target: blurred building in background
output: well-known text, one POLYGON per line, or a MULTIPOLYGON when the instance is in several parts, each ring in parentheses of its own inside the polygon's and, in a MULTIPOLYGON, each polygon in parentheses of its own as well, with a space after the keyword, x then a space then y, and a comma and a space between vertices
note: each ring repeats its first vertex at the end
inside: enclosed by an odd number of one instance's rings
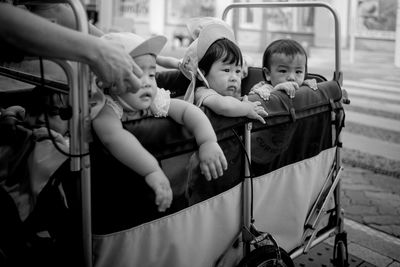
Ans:
MULTIPOLYGON (((170 39, 169 45, 176 46, 186 46, 191 42, 185 27, 186 20, 192 17, 211 16, 221 18, 224 8, 228 5, 235 2, 262 2, 262 0, 122 0, 86 0, 85 3, 88 8, 88 13, 103 31, 131 31, 146 36, 154 34, 164 34, 170 39)), ((228 22, 233 26, 240 46, 244 49, 252 51, 263 51, 268 43, 278 38, 287 37, 295 38, 306 46, 323 47, 334 47, 334 21, 330 12, 323 8, 282 8, 256 9, 242 8, 229 13, 228 22)), ((346 48, 370 50, 378 50, 397 53, 400 59, 400 0, 321 0, 333 6, 341 18, 341 28, 342 46, 346 48)))

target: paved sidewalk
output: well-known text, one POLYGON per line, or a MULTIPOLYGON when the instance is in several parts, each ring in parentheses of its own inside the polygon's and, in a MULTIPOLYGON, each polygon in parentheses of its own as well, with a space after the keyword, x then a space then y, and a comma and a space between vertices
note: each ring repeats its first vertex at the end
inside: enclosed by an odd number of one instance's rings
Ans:
POLYGON ((345 165, 342 180, 342 205, 345 212, 345 217, 374 228, 385 232, 400 239, 400 179, 375 173, 371 171, 363 169, 345 165))
MULTIPOLYGON (((371 171, 350 166, 344 165, 344 170, 341 181, 341 203, 345 216, 345 229, 348 233, 349 253, 358 257, 376 266, 389 266, 391 267, 400 266, 400 179, 375 173, 371 171)), ((332 244, 333 240, 328 241, 332 244)))

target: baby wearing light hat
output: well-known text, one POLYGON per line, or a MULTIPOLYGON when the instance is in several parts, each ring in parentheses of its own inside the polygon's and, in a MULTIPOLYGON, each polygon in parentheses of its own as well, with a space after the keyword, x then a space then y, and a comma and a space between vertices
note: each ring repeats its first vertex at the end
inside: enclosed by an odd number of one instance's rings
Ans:
MULTIPOLYGON (((259 101, 255 102, 248 101, 246 97, 241 97, 241 85, 243 61, 242 55, 240 50, 236 43, 233 31, 227 23, 219 19, 211 17, 202 17, 189 20, 187 26, 189 32, 194 40, 187 49, 182 60, 178 64, 163 58, 162 63, 169 66, 178 67, 185 76, 191 81, 186 91, 184 98, 188 102, 193 103, 197 106, 203 106, 207 107, 219 115, 230 117, 247 117, 265 123, 264 117, 268 115, 259 101)), ((198 175, 197 169, 199 164, 196 160, 196 157, 191 157, 188 167, 188 182, 186 190, 186 196, 190 205, 197 203, 225 190, 229 188, 226 185, 234 184, 234 181, 225 181, 224 186, 222 183, 205 183, 198 175)), ((226 178, 229 179, 236 179, 234 177, 226 178)), ((157 63, 161 63, 159 59, 157 63)))
POLYGON ((236 42, 232 28, 225 21, 212 17, 191 18, 187 23, 187 27, 191 36, 194 40, 186 50, 183 58, 178 64, 176 60, 158 59, 158 63, 166 67, 172 67, 179 68, 184 75, 190 80, 190 84, 187 89, 184 98, 185 100, 198 106, 205 106, 209 108, 217 114, 229 117, 247 117, 265 123, 264 117, 268 115, 259 101, 253 102, 247 100, 247 96, 241 98, 241 80, 245 74, 243 69, 245 64, 241 51, 236 42))
POLYGON ((170 92, 157 87, 155 78, 156 70, 156 57, 162 49, 167 41, 164 36, 156 36, 146 39, 132 33, 111 33, 103 36, 102 38, 119 42, 122 46, 132 57, 143 72, 141 79, 141 87, 134 92, 128 92, 120 94, 105 94, 105 103, 102 107, 91 114, 93 121, 93 129, 103 144, 111 153, 117 159, 145 178, 146 183, 154 190, 156 197, 155 201, 159 211, 165 211, 172 203, 172 192, 169 181, 154 156, 145 149, 134 135, 123 128, 122 121, 138 119, 151 116, 158 117, 164 117, 168 116, 188 128, 194 136, 199 147, 198 154, 201 171, 208 180, 215 179, 222 175, 227 168, 227 162, 223 153, 217 142, 217 138, 210 122, 203 112, 195 106, 183 100, 170 98, 170 92))

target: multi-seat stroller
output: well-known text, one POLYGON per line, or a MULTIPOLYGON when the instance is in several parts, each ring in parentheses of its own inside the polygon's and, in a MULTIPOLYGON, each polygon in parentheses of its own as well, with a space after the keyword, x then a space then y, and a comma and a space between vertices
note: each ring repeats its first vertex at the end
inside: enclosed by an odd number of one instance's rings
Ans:
MULTIPOLYGON (((44 192, 44 200, 60 203, 42 209, 40 215, 49 212, 51 221, 41 225, 49 228, 66 262, 78 263, 88 266, 293 266, 292 260, 328 238, 335 235, 333 262, 334 266, 347 266, 348 257, 346 234, 343 228, 343 216, 340 203, 341 146, 340 133, 344 124, 343 96, 341 87, 342 79, 340 67, 340 23, 335 11, 327 4, 318 2, 274 3, 262 3, 232 4, 225 9, 223 19, 232 8, 253 7, 304 7, 313 6, 326 8, 334 14, 336 37, 336 67, 333 79, 329 81, 320 75, 308 73, 308 77, 317 79, 319 90, 314 91, 307 87, 301 87, 293 100, 281 92, 273 92, 267 102, 255 95, 249 95, 250 100, 261 101, 268 114, 265 125, 245 118, 226 118, 204 109, 214 128, 229 165, 223 176, 210 182, 200 178, 196 185, 199 201, 193 204, 187 202, 187 161, 197 148, 193 135, 181 126, 166 118, 148 118, 124 123, 124 127, 133 133, 157 159, 170 180, 174 193, 174 200, 167 214, 157 212, 153 193, 139 176, 110 155, 91 131, 88 121, 88 71, 86 66, 79 64, 77 74, 68 62, 56 61, 67 73, 68 85, 51 81, 2 66, 0 72, 6 76, 52 90, 60 90, 69 95, 71 110, 70 118, 71 156, 54 174, 44 192), (54 189, 60 185, 64 187, 66 201, 57 202, 54 189), (61 215, 51 216, 56 209, 61 215)), ((189 82, 178 71, 158 72, 157 80, 159 87, 171 90, 173 97, 181 97, 189 82)), ((242 83, 242 93, 246 94, 254 84, 263 79, 260 68, 250 66, 248 76, 242 83)), ((68 1, 78 15, 81 31, 86 31, 85 15, 78 1, 68 1)), ((12 93, 5 90, 1 104, 3 109, 12 93)))

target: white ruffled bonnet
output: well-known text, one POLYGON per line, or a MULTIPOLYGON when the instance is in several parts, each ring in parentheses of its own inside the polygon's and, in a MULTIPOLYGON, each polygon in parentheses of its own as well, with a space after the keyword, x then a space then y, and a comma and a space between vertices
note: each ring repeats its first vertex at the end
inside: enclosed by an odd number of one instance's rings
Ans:
POLYGON ((184 99, 189 102, 194 103, 194 94, 196 79, 198 76, 208 87, 208 83, 207 81, 198 68, 198 63, 203 57, 211 45, 217 40, 225 38, 235 43, 236 42, 232 28, 225 21, 211 17, 203 17, 201 18, 193 18, 187 23, 187 27, 191 36, 194 40, 187 49, 180 65, 180 70, 191 82, 185 94, 184 99))

